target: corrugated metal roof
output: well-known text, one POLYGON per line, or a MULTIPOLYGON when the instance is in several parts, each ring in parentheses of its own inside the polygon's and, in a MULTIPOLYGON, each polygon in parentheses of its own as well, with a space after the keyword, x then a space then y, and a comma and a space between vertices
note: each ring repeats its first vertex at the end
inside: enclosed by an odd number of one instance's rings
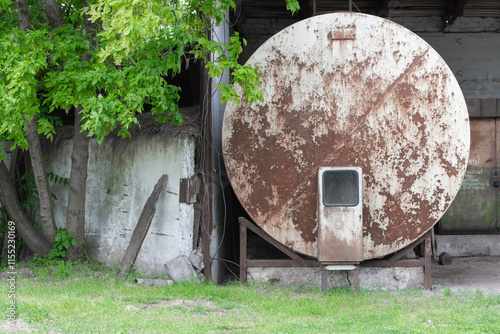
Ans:
MULTIPOLYGON (((429 0, 425 1, 415 0, 360 0, 353 2, 353 11, 358 11, 365 13, 383 16, 423 16, 427 17, 432 16, 449 17, 455 15, 457 8, 463 8, 463 14, 461 9, 458 16, 484 17, 500 17, 500 0, 429 0)), ((242 0, 242 5, 245 17, 291 17, 290 12, 286 10, 285 0, 242 0)), ((316 14, 339 11, 345 11, 349 10, 349 0, 315 0, 316 14)), ((312 11, 314 4, 314 0, 304 0, 299 2, 301 3, 302 11, 307 11, 306 7, 309 6, 309 10, 312 11)), ((301 13, 295 15, 301 15, 301 13)))

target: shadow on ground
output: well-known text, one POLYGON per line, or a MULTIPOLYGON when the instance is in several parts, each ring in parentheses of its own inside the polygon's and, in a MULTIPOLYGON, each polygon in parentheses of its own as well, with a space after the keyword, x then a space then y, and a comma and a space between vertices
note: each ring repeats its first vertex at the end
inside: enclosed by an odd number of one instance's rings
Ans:
POLYGON ((474 291, 477 289, 488 292, 495 292, 500 293, 500 256, 486 256, 482 257, 455 257, 451 265, 445 265, 433 264, 432 269, 432 282, 433 288, 439 287, 444 288, 449 288, 454 291, 463 290, 469 290, 474 291))

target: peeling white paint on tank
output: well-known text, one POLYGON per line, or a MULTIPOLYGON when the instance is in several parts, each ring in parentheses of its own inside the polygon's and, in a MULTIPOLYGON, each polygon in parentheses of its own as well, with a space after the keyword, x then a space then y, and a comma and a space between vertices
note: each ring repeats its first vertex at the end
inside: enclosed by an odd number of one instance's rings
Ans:
POLYGON ((319 166, 358 166, 362 168, 366 181, 366 197, 363 213, 363 259, 370 259, 392 253, 416 240, 432 227, 448 207, 458 191, 467 167, 470 139, 467 108, 459 86, 451 71, 438 53, 417 35, 397 24, 378 17, 356 13, 345 12, 317 16, 297 23, 281 31, 262 45, 249 60, 249 64, 259 67, 265 102, 251 105, 228 103, 224 116, 223 143, 224 156, 231 184, 243 206, 255 222, 273 237, 293 250, 311 256, 317 256, 317 185, 313 182, 319 166))

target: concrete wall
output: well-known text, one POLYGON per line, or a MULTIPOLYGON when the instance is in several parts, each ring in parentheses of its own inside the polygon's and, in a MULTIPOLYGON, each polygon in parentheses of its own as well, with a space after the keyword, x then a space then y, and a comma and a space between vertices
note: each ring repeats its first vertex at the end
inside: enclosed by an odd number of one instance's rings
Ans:
MULTIPOLYGON (((137 259, 135 268, 153 275, 164 272, 163 264, 179 255, 190 255, 193 245, 193 232, 194 210, 193 204, 179 204, 179 183, 181 178, 189 178, 195 174, 195 140, 190 136, 172 137, 166 141, 142 138, 117 148, 111 141, 105 141, 100 147, 94 139, 90 145, 87 186, 86 224, 85 228, 87 248, 96 259, 107 264, 120 263, 146 201, 161 175, 168 174, 168 179, 166 187, 158 202, 156 213, 137 259)), ((72 145, 72 140, 64 140, 59 146, 56 153, 49 154, 47 169, 63 177, 69 177, 72 145)), ((52 191, 58 198, 55 207, 55 213, 58 226, 64 226, 66 218, 68 190, 67 186, 52 186, 52 191)))
POLYGON ((439 17, 421 18, 396 17, 391 19, 413 31, 430 44, 444 59, 455 75, 466 98, 500 98, 500 19, 493 18, 460 17, 452 26, 444 27, 443 19, 439 17))
MULTIPOLYGON (((360 270, 360 287, 367 289, 375 289, 380 288, 384 290, 409 289, 420 288, 424 286, 424 273, 423 268, 419 267, 406 268, 402 267, 379 268, 371 267, 362 267, 360 270)), ((321 271, 319 267, 250 267, 248 270, 248 279, 266 282, 274 282, 281 286, 290 287, 298 285, 321 287, 321 271)), ((328 274, 328 287, 350 287, 353 279, 351 271, 330 271, 328 274)))
MULTIPOLYGON (((211 132, 212 140, 211 144, 212 152, 212 190, 211 194, 212 206, 213 228, 210 238, 210 258, 213 259, 211 267, 212 279, 216 282, 222 282, 225 275, 225 266, 217 259, 226 258, 227 240, 223 240, 227 235, 224 231, 228 226, 230 218, 228 215, 229 210, 227 197, 228 199, 229 184, 223 160, 222 149, 222 126, 225 104, 220 101, 221 93, 215 88, 219 84, 230 84, 230 76, 226 73, 221 76, 212 80, 209 89, 210 100, 211 132)), ((213 28, 212 38, 217 41, 225 43, 229 41, 230 28, 227 20, 219 26, 213 28)), ((214 60, 220 55, 216 54, 211 54, 212 60, 214 60)))
POLYGON ((436 235, 436 252, 438 255, 445 251, 453 257, 476 256, 500 256, 500 235, 436 235))
POLYGON ((10 150, 12 146, 12 142, 0 142, 1 149, 0 147, 0 149, 4 156, 4 162, 6 165, 9 170, 10 168, 11 160, 11 156, 12 154, 10 150))

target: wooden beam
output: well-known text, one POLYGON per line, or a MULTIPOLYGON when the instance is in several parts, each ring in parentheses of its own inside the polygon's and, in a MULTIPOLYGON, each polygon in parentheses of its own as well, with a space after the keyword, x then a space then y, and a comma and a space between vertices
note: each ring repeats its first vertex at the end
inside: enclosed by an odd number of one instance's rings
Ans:
POLYGON ((405 260, 401 260, 394 262, 396 263, 391 263, 387 260, 372 260, 361 262, 360 265, 362 267, 424 267, 425 265, 425 261, 420 259, 409 259, 405 260))
POLYGON ((168 178, 167 174, 163 174, 160 178, 154 188, 150 196, 147 200, 145 204, 136 226, 134 229, 132 236, 121 263, 121 268, 118 273, 119 277, 123 278, 126 273, 131 269, 135 262, 144 240, 148 232, 156 211, 157 204, 167 182, 168 178))
POLYGON ((455 21, 458 17, 463 16, 464 11, 464 7, 465 7, 469 0, 456 0, 451 3, 450 4, 446 13, 445 12, 446 24, 447 26, 451 26, 455 21))
POLYGON ((254 260, 246 259, 246 267, 318 267, 319 265, 318 261, 314 260, 305 260, 303 264, 299 264, 295 261, 290 259, 290 260, 285 259, 277 260, 254 260))

